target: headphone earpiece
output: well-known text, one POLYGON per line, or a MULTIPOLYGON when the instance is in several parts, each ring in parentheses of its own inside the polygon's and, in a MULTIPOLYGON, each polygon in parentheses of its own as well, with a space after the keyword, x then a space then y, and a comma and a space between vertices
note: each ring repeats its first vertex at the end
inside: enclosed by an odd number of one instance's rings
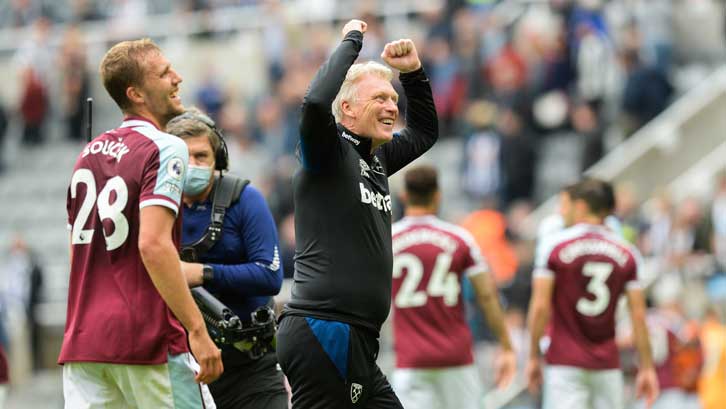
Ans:
POLYGON ((219 148, 216 153, 215 158, 215 170, 224 171, 228 171, 229 161, 229 155, 227 145, 225 140, 220 130, 216 126, 212 128, 219 138, 220 144, 219 148))

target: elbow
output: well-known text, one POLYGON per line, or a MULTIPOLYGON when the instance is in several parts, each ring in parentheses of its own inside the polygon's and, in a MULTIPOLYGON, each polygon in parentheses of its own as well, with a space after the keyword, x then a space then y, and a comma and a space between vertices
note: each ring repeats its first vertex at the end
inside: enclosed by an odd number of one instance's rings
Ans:
POLYGON ((273 296, 277 295, 280 291, 282 284, 282 266, 276 270, 266 269, 265 273, 267 274, 267 280, 265 288, 266 295, 273 296))
POLYGON ((535 325, 538 321, 545 320, 549 317, 550 309, 549 305, 542 303, 534 303, 531 307, 529 313, 529 317, 530 326, 535 325))
POLYGON ((278 295, 281 289, 283 279, 281 274, 282 270, 278 268, 278 271, 274 272, 273 276, 270 283, 270 291, 272 296, 278 295))
POLYGON ((157 258, 162 252, 163 254, 164 245, 163 241, 157 236, 147 235, 141 234, 139 237, 138 247, 142 260, 146 264, 147 260, 151 260, 157 258))
POLYGON ((325 115, 331 114, 332 110, 331 106, 332 102, 325 98, 324 97, 312 94, 308 94, 303 100, 302 111, 303 117, 310 115, 316 116, 325 115))
POLYGON ((438 118, 434 110, 434 119, 432 125, 432 137, 435 142, 439 137, 439 127, 438 118))

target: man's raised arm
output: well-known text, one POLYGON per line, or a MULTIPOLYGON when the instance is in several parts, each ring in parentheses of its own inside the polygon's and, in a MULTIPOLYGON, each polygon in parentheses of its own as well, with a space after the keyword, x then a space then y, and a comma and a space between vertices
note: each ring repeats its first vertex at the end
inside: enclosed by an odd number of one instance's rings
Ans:
POLYGON ((408 38, 387 43, 381 56, 388 65, 400 72, 399 78, 404 89, 407 103, 406 112, 406 126, 392 142, 383 146, 386 157, 387 168, 389 176, 393 174, 426 152, 438 140, 438 119, 429 80, 423 69, 414 42, 408 38))
POLYGON ((303 102, 300 129, 300 149, 303 166, 308 170, 319 170, 324 162, 329 156, 337 140, 337 130, 331 106, 346 76, 348 70, 357 58, 362 45, 363 37, 367 27, 365 22, 358 20, 351 20, 342 28, 343 40, 333 53, 318 71, 311 83, 303 102))

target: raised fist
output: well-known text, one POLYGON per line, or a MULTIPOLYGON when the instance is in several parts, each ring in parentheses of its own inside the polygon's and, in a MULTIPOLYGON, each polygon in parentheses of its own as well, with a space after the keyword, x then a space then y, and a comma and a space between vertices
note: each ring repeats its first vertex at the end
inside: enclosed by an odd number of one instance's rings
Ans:
POLYGON ((400 39, 386 44, 380 57, 391 67, 403 73, 415 71, 419 69, 421 65, 415 46, 412 40, 408 39, 400 39))
POLYGON ((355 30, 362 32, 360 33, 365 33, 367 28, 367 23, 361 20, 353 19, 346 23, 342 30, 342 36, 345 37, 348 32, 355 30))

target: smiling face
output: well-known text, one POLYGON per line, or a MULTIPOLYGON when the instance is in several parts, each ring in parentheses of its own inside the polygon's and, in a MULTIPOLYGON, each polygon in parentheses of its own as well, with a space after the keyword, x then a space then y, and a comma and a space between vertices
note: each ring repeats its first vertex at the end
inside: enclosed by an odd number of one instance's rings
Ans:
POLYGON ((375 146, 390 141, 393 137, 393 128, 399 112, 397 107, 398 95, 389 81, 376 75, 366 74, 356 81, 356 95, 351 101, 343 101, 343 112, 347 119, 342 123, 359 136, 371 138, 375 146))
POLYGON ((133 88, 143 99, 142 103, 145 109, 156 121, 159 126, 163 128, 170 119, 185 112, 184 107, 179 96, 179 85, 182 81, 182 77, 172 68, 170 63, 160 52, 149 52, 141 62, 144 71, 144 75, 142 84, 133 88))

